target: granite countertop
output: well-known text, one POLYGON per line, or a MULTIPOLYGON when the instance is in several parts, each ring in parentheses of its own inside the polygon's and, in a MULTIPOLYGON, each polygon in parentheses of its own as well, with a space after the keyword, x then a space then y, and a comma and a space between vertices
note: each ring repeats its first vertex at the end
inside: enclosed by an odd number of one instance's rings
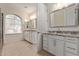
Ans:
POLYGON ((79 32, 57 32, 59 33, 55 32, 50 32, 46 33, 42 33, 44 34, 51 35, 55 35, 67 37, 74 37, 79 38, 79 32))
POLYGON ((23 31, 36 31, 36 29, 26 29, 23 31))

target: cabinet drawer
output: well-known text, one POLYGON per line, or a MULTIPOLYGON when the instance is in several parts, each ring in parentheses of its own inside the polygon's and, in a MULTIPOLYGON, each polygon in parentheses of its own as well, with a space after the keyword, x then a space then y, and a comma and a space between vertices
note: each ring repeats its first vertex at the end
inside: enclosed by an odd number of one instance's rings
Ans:
POLYGON ((71 52, 75 54, 78 54, 78 48, 77 44, 70 43, 66 42, 65 45, 65 51, 67 51, 71 52))
POLYGON ((78 38, 76 38, 66 37, 66 40, 65 41, 77 43, 78 42, 78 38))
POLYGON ((77 55, 67 52, 66 51, 65 56, 77 56, 77 55))

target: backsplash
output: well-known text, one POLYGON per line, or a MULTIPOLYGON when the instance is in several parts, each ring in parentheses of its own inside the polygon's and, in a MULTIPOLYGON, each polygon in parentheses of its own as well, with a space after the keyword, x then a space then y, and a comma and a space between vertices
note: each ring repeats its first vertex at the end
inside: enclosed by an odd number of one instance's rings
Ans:
POLYGON ((79 39, 79 31, 50 31, 47 33, 45 34, 53 35, 66 36, 74 37, 78 37, 79 39))

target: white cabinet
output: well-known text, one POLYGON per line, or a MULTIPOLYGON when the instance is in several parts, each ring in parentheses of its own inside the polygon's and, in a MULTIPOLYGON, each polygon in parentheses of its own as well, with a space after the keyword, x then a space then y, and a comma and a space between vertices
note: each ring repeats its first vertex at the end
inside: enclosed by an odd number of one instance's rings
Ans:
POLYGON ((31 41, 35 44, 37 44, 37 32, 36 31, 32 31, 31 34, 31 38, 32 40, 31 41))
POLYGON ((60 40, 62 39, 60 36, 60 38, 56 40, 56 55, 59 56, 63 56, 64 54, 64 40, 60 40))
POLYGON ((55 40, 54 36, 50 35, 48 35, 48 51, 52 54, 57 55, 55 53, 57 52, 55 51, 56 49, 56 38, 55 40))
POLYGON ((29 31, 29 42, 33 43, 32 33, 33 32, 29 31))
POLYGON ((43 35, 43 49, 49 52, 54 55, 55 55, 56 51, 55 52, 56 48, 56 41, 53 37, 52 35, 43 35))
POLYGON ((43 35, 43 49, 47 51, 48 51, 48 39, 47 35, 43 35))
POLYGON ((25 31, 24 34, 24 39, 31 43, 33 43, 32 35, 31 31, 25 31))
POLYGON ((29 33, 30 32, 26 31, 24 33, 24 39, 28 41, 30 41, 29 38, 29 33))
POLYGON ((74 54, 78 55, 78 45, 76 44, 66 42, 65 45, 65 52, 72 52, 70 53, 74 54))
POLYGON ((64 50, 65 56, 70 56, 75 55, 73 56, 77 55, 75 56, 79 55, 79 47, 78 40, 79 38, 69 37, 65 37, 65 52, 64 50))
POLYGON ((28 32, 28 30, 24 32, 24 39, 31 43, 37 43, 37 32, 29 30, 28 32))
POLYGON ((53 35, 49 34, 51 35, 45 34, 43 36, 43 49, 49 52, 54 55, 59 56, 78 56, 79 54, 79 38, 73 37, 66 37, 55 35, 53 35))
POLYGON ((49 35, 44 35, 43 38, 43 49, 51 53, 51 54, 59 56, 63 56, 64 54, 64 42, 63 37, 59 36, 49 35))

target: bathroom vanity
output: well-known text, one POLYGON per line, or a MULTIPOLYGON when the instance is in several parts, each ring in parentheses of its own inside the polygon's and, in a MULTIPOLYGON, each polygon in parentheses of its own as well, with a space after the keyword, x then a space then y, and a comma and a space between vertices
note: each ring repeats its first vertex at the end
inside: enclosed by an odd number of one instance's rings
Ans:
POLYGON ((48 22, 49 20, 49 26, 48 33, 43 33, 43 37, 42 42, 43 40, 42 44, 43 50, 44 50, 52 54, 52 55, 61 56, 79 56, 79 4, 75 4, 77 3, 73 4, 72 4, 66 7, 60 8, 62 9, 54 10, 53 9, 54 5, 53 7, 49 6, 50 8, 48 10, 49 18, 48 22), (51 7, 52 9, 50 12, 51 7))
POLYGON ((79 34, 78 36, 76 35, 77 36, 68 34, 58 33, 52 33, 54 34, 48 33, 44 33, 43 38, 43 50, 44 50, 52 54, 52 55, 61 56, 78 56, 79 54, 79 34))
POLYGON ((35 44, 37 39, 37 34, 36 30, 32 29, 33 30, 29 29, 27 30, 25 30, 23 36, 24 34, 24 39, 29 42, 33 44, 35 44))

